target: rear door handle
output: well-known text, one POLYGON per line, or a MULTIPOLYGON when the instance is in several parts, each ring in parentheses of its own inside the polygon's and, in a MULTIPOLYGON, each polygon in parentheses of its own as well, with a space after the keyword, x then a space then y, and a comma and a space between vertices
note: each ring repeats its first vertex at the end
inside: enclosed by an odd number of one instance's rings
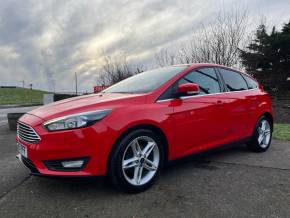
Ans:
POLYGON ((257 99, 257 97, 251 97, 250 100, 252 101, 256 101, 257 99))

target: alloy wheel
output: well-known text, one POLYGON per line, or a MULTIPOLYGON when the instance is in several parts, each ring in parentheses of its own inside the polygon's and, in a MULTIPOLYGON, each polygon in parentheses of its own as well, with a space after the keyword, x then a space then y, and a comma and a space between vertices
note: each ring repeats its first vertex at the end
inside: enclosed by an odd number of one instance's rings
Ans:
POLYGON ((141 136, 132 140, 128 145, 123 155, 122 162, 122 171, 125 178, 129 183, 135 186, 140 186, 145 184, 149 182, 155 175, 158 169, 160 160, 160 154, 159 149, 156 142, 150 137, 146 136, 141 136))
POLYGON ((271 138, 271 127, 269 122, 265 119, 263 119, 260 123, 260 124, 258 128, 258 141, 259 145, 263 148, 265 148, 269 145, 271 138))

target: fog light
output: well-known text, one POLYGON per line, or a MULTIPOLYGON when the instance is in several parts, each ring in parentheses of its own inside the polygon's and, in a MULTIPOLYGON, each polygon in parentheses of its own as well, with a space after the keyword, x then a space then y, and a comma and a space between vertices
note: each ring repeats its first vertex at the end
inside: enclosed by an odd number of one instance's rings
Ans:
POLYGON ((53 160, 49 160, 43 161, 44 165, 50 170, 57 171, 67 171, 71 172, 75 171, 79 171, 85 168, 85 167, 89 160, 89 157, 81 157, 77 158, 69 159, 53 160))
POLYGON ((65 161, 61 162, 62 166, 65 168, 81 168, 83 165, 84 164, 84 160, 75 160, 73 161, 65 161))

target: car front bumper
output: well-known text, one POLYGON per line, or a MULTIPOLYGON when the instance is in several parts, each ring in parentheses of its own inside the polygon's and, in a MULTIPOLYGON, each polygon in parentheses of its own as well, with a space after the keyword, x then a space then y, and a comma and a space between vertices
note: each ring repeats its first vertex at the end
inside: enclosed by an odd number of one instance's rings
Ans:
POLYGON ((21 155, 17 155, 18 159, 27 167, 30 169, 32 174, 48 176, 100 176, 105 175, 107 170, 107 164, 111 149, 118 134, 101 122, 99 122, 92 126, 85 128, 71 130, 51 132, 47 131, 42 125, 43 121, 39 118, 32 115, 26 114, 19 121, 33 128, 40 137, 41 139, 36 143, 28 143, 17 136, 17 142, 25 146, 27 150, 27 158, 21 155), (86 162, 83 167, 77 168, 66 168, 61 169, 61 161, 68 161, 82 159, 84 158, 86 162))

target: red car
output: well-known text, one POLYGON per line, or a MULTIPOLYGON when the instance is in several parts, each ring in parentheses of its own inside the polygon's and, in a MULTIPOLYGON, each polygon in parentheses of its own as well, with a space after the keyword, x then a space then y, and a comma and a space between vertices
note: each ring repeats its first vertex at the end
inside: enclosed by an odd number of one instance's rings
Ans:
POLYGON ((224 145, 238 142, 245 143, 249 149, 258 152, 266 151, 270 147, 273 127, 272 103, 270 97, 256 80, 247 74, 222 66, 210 64, 193 64, 172 66, 148 71, 131 77, 112 86, 100 93, 73 98, 57 102, 41 107, 26 114, 19 120, 17 138, 19 154, 19 159, 31 170, 32 174, 50 176, 93 176, 108 175, 112 183, 123 190, 134 192, 143 191, 152 185, 163 166, 169 161, 224 145))

